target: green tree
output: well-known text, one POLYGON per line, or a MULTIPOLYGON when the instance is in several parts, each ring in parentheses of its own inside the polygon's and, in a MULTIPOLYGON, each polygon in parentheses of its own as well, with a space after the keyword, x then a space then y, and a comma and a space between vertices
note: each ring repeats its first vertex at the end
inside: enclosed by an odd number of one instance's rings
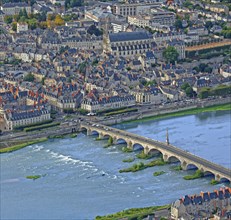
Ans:
POLYGON ((185 91, 186 95, 189 97, 193 97, 193 89, 191 87, 187 87, 185 91))
POLYGON ((168 46, 163 52, 163 56, 167 61, 168 62, 174 64, 177 60, 179 56, 179 54, 175 48, 176 47, 170 46, 168 46))
POLYGON ((34 17, 33 19, 29 19, 28 21, 28 25, 31 30, 33 30, 37 28, 38 23, 36 19, 34 17))
POLYGON ((33 82, 34 80, 35 79, 33 74, 31 73, 27 74, 24 78, 24 81, 33 82))
POLYGON ((182 20, 178 19, 175 21, 175 27, 178 29, 182 29, 183 28, 182 24, 182 20))
POLYGON ((189 83, 184 83, 183 85, 182 83, 181 89, 185 91, 188 87, 190 87, 189 83))
POLYGON ((12 23, 13 19, 13 17, 9 15, 8 17, 8 15, 4 17, 4 19, 5 23, 9 24, 12 23))
POLYGON ((45 83, 45 81, 46 77, 43 77, 41 81, 41 84, 44 85, 45 83))
POLYGON ((87 33, 90 33, 88 34, 92 35, 95 34, 93 35, 98 36, 103 35, 103 31, 98 29, 95 25, 91 25, 87 31, 87 33))
POLYGON ((22 11, 24 17, 27 19, 28 19, 28 15, 26 9, 24 7, 22 11))
POLYGON ((17 24, 18 23, 14 22, 12 24, 12 30, 15 31, 17 30, 17 24))

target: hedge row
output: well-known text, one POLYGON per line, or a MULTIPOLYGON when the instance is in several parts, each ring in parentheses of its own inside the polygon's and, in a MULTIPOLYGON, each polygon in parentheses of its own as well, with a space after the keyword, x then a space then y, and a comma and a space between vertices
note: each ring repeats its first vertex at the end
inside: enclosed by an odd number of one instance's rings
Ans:
POLYGON ((206 88, 208 87, 201 89, 201 90, 199 94, 199 98, 203 99, 208 97, 211 96, 217 96, 230 95, 231 93, 231 86, 227 86, 221 85, 217 87, 212 89, 210 88, 206 88))
POLYGON ((136 112, 139 110, 135 108, 130 108, 132 109, 125 109, 111 112, 105 114, 105 116, 109 116, 123 113, 132 112, 136 112))
POLYGON ((26 132, 42 129, 52 127, 60 125, 60 122, 55 122, 57 123, 46 124, 38 126, 31 127, 27 128, 24 128, 25 133, 26 132))

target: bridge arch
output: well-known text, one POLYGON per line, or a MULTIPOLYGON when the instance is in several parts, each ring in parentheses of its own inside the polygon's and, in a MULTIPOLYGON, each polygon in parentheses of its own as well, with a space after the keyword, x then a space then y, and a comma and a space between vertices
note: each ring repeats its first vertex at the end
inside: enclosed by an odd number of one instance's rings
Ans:
POLYGON ((163 157, 163 153, 159 150, 156 148, 151 148, 150 150, 149 148, 148 155, 155 156, 157 156, 162 155, 163 157))
POLYGON ((211 177, 215 178, 215 174, 213 172, 206 170, 204 171, 202 172, 204 172, 204 176, 207 177, 211 177))
POLYGON ((172 163, 181 162, 179 158, 175 156, 169 156, 168 158, 168 162, 172 163))
POLYGON ((103 139, 109 139, 111 136, 110 135, 105 133, 104 135, 103 133, 103 139))
POLYGON ((96 130, 91 130, 89 133, 89 135, 99 135, 100 133, 96 130))
POLYGON ((87 131, 89 129, 87 127, 83 126, 81 126, 80 129, 81 132, 87 131))
POLYGON ((194 170, 199 169, 199 167, 192 163, 188 163, 186 166, 186 170, 194 170))
POLYGON ((138 143, 135 143, 132 145, 133 151, 137 151, 144 150, 144 146, 143 145, 138 143))
POLYGON ((115 144, 128 144, 126 140, 123 138, 115 138, 115 144))
POLYGON ((230 180, 224 177, 222 177, 221 179, 220 177, 220 182, 223 183, 229 183, 230 184, 231 183, 230 180))

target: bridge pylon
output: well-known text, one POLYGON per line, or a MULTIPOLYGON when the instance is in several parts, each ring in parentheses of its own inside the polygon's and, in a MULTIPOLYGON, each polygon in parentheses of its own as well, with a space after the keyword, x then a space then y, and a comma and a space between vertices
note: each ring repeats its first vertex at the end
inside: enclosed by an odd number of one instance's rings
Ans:
POLYGON ((169 138, 168 129, 167 127, 166 134, 166 142, 168 146, 169 144, 169 138))

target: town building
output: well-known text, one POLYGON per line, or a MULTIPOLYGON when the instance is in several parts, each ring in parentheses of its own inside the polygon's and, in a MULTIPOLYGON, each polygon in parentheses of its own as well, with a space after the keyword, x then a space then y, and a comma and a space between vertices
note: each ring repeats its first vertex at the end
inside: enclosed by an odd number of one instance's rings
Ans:
POLYGON ((168 26, 174 25, 175 21, 175 13, 173 12, 168 11, 158 8, 153 8, 155 9, 151 9, 152 18, 150 22, 152 25, 152 23, 155 24, 157 23, 163 25, 170 25, 168 26))
POLYGON ((151 49, 151 37, 147 32, 141 31, 138 31, 134 32, 128 32, 110 33, 109 36, 108 48, 107 48, 113 55, 118 56, 126 56, 128 56, 126 57, 138 55, 137 56, 146 52, 151 49))
POLYGON ((231 190, 230 186, 225 188, 221 188, 218 190, 214 190, 214 192, 201 192, 200 195, 187 195, 180 199, 179 199, 172 203, 171 208, 171 218, 175 220, 182 219, 207 219, 213 214, 215 214, 220 217, 219 220, 222 217, 225 217, 227 212, 231 210, 231 190))
POLYGON ((1 9, 0 11, 0 22, 4 22, 4 17, 5 15, 1 9))
POLYGON ((6 3, 2 5, 1 9, 5 15, 15 15, 19 14, 20 11, 24 9, 26 10, 27 14, 31 14, 31 5, 30 7, 27 3, 23 2, 19 2, 15 3, 6 3))
POLYGON ((102 51, 103 47, 103 40, 102 36, 97 37, 95 36, 89 36, 87 37, 74 37, 66 38, 62 40, 62 44, 63 46, 67 46, 71 48, 73 48, 85 50, 95 50, 102 51))
POLYGON ((149 27, 150 25, 151 16, 149 15, 137 15, 133 16, 128 16, 128 23, 134 25, 145 28, 145 27, 149 27))
POLYGON ((160 44, 167 41, 176 40, 184 40, 186 38, 186 34, 183 32, 171 32, 167 33, 155 33, 153 36, 153 38, 156 44, 160 44))
POLYGON ((135 105, 136 103, 135 97, 132 95, 128 95, 123 97, 117 96, 107 97, 101 98, 97 100, 87 97, 82 101, 81 108, 89 112, 94 112, 106 110, 111 109, 117 109, 125 107, 130 107, 135 105))
POLYGON ((18 22, 17 25, 17 33, 23 32, 27 32, 28 30, 28 24, 25 22, 26 23, 22 22, 18 22))
POLYGON ((28 91, 20 91, 19 88, 5 83, 4 86, 5 88, 8 87, 8 91, 0 93, 0 114, 4 121, 4 130, 12 130, 16 127, 23 126, 36 123, 45 121, 50 119, 50 107, 47 102, 37 95, 39 93, 35 94, 36 99, 31 102, 28 91))
POLYGON ((124 32, 125 32, 128 26, 128 24, 124 22, 117 21, 113 21, 112 23, 111 21, 111 25, 112 27, 113 33, 124 32))
POLYGON ((117 3, 112 6, 112 13, 115 14, 120 15, 125 17, 129 16, 133 16, 146 13, 149 13, 151 8, 153 7, 157 7, 161 4, 159 3, 135 3, 127 4, 129 3, 121 4, 117 3))
POLYGON ((131 91, 131 94, 135 96, 136 100, 137 103, 142 104, 159 104, 166 100, 166 96, 160 93, 159 89, 158 89, 154 87, 153 88, 147 87, 149 88, 138 89, 134 89, 136 90, 131 91))

